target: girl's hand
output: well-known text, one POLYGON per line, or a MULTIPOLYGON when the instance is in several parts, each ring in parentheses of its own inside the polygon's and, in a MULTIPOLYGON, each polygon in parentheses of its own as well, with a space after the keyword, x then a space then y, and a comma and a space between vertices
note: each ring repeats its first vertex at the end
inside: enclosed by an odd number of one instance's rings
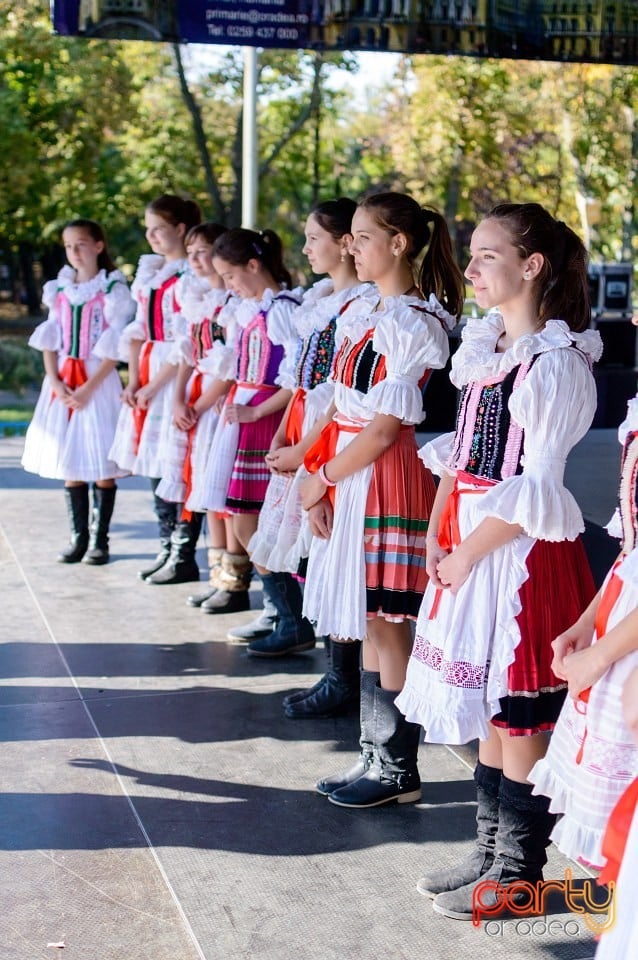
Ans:
POLYGON ((440 582, 437 568, 439 563, 444 557, 448 556, 448 551, 441 547, 438 542, 438 538, 433 535, 428 535, 426 542, 426 569, 430 582, 438 589, 444 589, 444 585, 440 582))
POLYGON ((250 423, 255 422, 259 419, 257 407, 250 407, 243 404, 231 403, 226 405, 225 410, 225 418, 228 423, 250 423))
POLYGON ((294 473, 303 462, 303 458, 299 454, 296 447, 283 447, 273 452, 269 452, 266 456, 265 460, 270 469, 275 473, 280 474, 294 473))
POLYGON ((324 497, 326 493, 326 486, 323 482, 316 474, 302 481, 300 485, 300 490, 301 504, 303 509, 308 511, 324 497))
POLYGON ((603 657, 597 644, 593 644, 589 648, 578 650, 565 656, 563 663, 563 679, 567 680, 569 694, 573 699, 577 699, 580 693, 590 687, 600 679, 606 671, 608 666, 603 657))
POLYGON ((329 539, 332 532, 333 522, 333 511, 329 500, 325 497, 309 509, 308 513, 308 517, 311 530, 314 536, 323 539, 329 539))
POLYGON ((223 411, 226 397, 222 394, 213 405, 212 409, 217 415, 221 415, 222 411, 223 411))
POLYGON ((269 450, 269 454, 272 454, 281 449, 286 447, 286 439, 285 432, 281 432, 278 430, 275 434, 271 442, 269 450))
POLYGON ((123 404, 133 408, 136 406, 135 399, 135 395, 138 388, 136 384, 129 383, 124 389, 120 395, 120 399, 123 404))
POLYGON ((80 410, 87 406, 90 401, 93 391, 92 386, 88 382, 72 391, 68 400, 68 406, 74 410, 80 410))
POLYGON ((62 402, 66 404, 66 402, 72 393, 62 380, 49 377, 50 384, 54 394, 62 402))
POLYGON ((193 408, 188 405, 183 401, 175 400, 173 408, 173 422, 181 431, 188 431, 194 424, 197 418, 193 408))
POLYGON ((635 741, 638 745, 638 668, 635 668, 629 675, 624 685, 622 696, 623 713, 624 719, 635 741))
POLYGON ((560 679, 568 681, 568 676, 566 670, 566 658, 578 651, 584 650, 591 645, 593 637, 593 627, 583 623, 579 620, 552 641, 553 657, 551 668, 555 675, 560 679))
POLYGON ((140 409, 147 409, 156 392, 155 388, 149 383, 136 391, 135 396, 135 405, 140 409))
POLYGON ((449 589, 454 596, 468 578, 474 565, 467 559, 461 545, 452 552, 443 557, 438 563, 436 567, 439 582, 444 588, 449 589))

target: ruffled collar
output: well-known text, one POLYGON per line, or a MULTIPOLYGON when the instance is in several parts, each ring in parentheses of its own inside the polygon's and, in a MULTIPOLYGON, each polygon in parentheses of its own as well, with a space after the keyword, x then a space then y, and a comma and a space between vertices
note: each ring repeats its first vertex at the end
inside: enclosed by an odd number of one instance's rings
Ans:
POLYGON ((537 355, 561 348, 576 347, 594 363, 602 355, 602 341, 597 331, 589 330, 579 333, 573 332, 563 320, 550 319, 542 330, 519 337, 504 353, 496 353, 496 345, 504 329, 503 318, 498 310, 492 310, 482 317, 469 319, 463 330, 462 343, 452 359, 451 381, 458 389, 471 381, 480 380, 508 372, 520 364, 529 362, 537 355))
POLYGON ((180 285, 177 292, 177 299, 180 305, 182 312, 190 325, 198 324, 213 317, 218 308, 222 306, 229 298, 229 292, 222 288, 212 288, 206 281, 186 273, 178 282, 180 285))
POLYGON ((162 256, 154 254, 147 254, 140 257, 136 274, 131 290, 134 296, 141 290, 158 289, 170 278, 186 269, 187 261, 183 259, 167 261, 162 256))
POLYGON ((101 269, 92 279, 80 283, 76 282, 76 271, 70 266, 65 266, 59 273, 57 279, 58 290, 62 291, 69 302, 73 305, 78 305, 87 303, 100 292, 105 292, 112 282, 120 281, 126 283, 124 275, 118 270, 113 271, 107 275, 106 269, 101 269))
POLYGON ((268 313, 274 301, 281 297, 298 301, 302 292, 301 288, 296 288, 290 290, 283 288, 277 292, 267 289, 261 299, 253 298, 242 299, 238 305, 235 312, 235 318, 237 322, 242 329, 246 327, 255 317, 260 312, 268 313))
POLYGON ((295 328, 299 337, 305 339, 311 336, 314 332, 324 330, 330 321, 337 316, 342 308, 348 301, 363 296, 370 296, 370 292, 376 297, 376 291, 372 284, 367 283, 335 292, 332 279, 328 278, 315 283, 304 295, 302 303, 295 312, 294 317, 295 328))
POLYGON ((428 300, 408 295, 391 296, 384 299, 382 308, 379 293, 373 285, 367 285, 371 288, 351 304, 343 314, 340 323, 341 336, 347 337, 354 343, 359 342, 368 331, 375 328, 383 317, 404 315, 407 308, 414 308, 420 312, 427 312, 435 315, 443 324, 447 331, 457 326, 457 320, 440 303, 433 293, 428 300))

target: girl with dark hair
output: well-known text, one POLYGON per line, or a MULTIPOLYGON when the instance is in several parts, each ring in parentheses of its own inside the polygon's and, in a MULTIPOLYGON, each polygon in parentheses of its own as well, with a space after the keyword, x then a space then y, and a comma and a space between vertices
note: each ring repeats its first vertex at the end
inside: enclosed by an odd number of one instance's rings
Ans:
MULTIPOLYGON (((228 229, 210 221, 191 228, 184 241, 190 269, 179 277, 175 290, 176 301, 186 322, 186 329, 174 345, 178 364, 173 405, 173 422, 170 429, 161 481, 156 492, 163 500, 179 503, 179 517, 172 539, 171 554, 166 564, 150 578, 153 583, 177 582, 193 578, 196 543, 192 535, 192 524, 199 524, 203 498, 202 483, 218 418, 217 404, 230 389, 234 375, 233 318, 233 298, 214 269, 212 261, 212 251, 216 240, 228 229)), ((216 590, 216 577, 227 542, 227 530, 231 522, 210 511, 207 518, 210 545, 208 551, 210 587, 206 591, 188 598, 187 605, 199 607, 216 590)))
MULTIPOLYGON (((245 636, 251 625, 230 632, 234 639, 251 639, 248 650, 252 656, 275 657, 294 652, 305 636, 313 636, 311 626, 302 619, 302 593, 295 577, 307 556, 312 536, 300 500, 300 483, 307 474, 303 465, 303 448, 300 442, 331 403, 335 387, 328 380, 339 335, 337 328, 340 315, 357 296, 376 296, 372 284, 360 284, 348 249, 352 219, 357 203, 346 198, 319 203, 306 220, 304 252, 313 271, 328 276, 314 284, 304 295, 302 303, 292 316, 298 339, 296 352, 280 375, 281 384, 294 392, 265 460, 273 472, 257 529, 249 545, 250 558, 258 567, 266 595, 278 613, 276 626, 271 623, 261 636, 245 636)), ((331 667, 319 685, 284 700, 287 717, 301 717, 334 714, 359 696, 359 643, 332 645, 331 667)))
MULTIPOLYGON (((597 405, 592 364, 601 354, 600 335, 586 329, 589 314, 586 251, 576 235, 537 204, 506 204, 495 207, 474 231, 466 275, 485 316, 468 320, 461 345, 453 359, 451 379, 461 392, 456 431, 429 443, 421 452, 423 461, 441 476, 427 542, 427 568, 430 581, 421 606, 406 682, 396 703, 411 721, 423 724, 428 742, 459 743, 479 738, 479 760, 475 771, 478 799, 476 848, 470 857, 458 866, 421 878, 417 890, 433 899, 436 911, 456 919, 471 919, 474 889, 481 880, 502 884, 540 881, 553 821, 546 798, 533 796, 528 778, 533 765, 544 753, 565 696, 565 683, 552 672, 552 640, 576 620, 595 592, 580 536, 583 518, 573 496, 563 485, 564 464, 569 451, 588 431, 597 405)), ((481 895, 487 905, 495 895, 486 890, 481 895)))
MULTIPOLYGON (((173 399, 178 362, 175 345, 184 332, 185 323, 175 299, 176 284, 186 267, 184 240, 187 232, 202 220, 196 203, 171 195, 163 195, 147 206, 145 213, 146 238, 154 254, 141 256, 132 288, 138 306, 135 320, 124 332, 120 344, 121 359, 128 360, 128 384, 121 397, 123 406, 120 413, 115 439, 110 454, 120 467, 136 475, 149 477, 159 529, 160 549, 152 564, 139 572, 140 578, 154 584, 152 577, 167 563, 171 552, 171 538, 178 535, 176 529, 179 517, 178 504, 163 499, 157 492, 168 453, 168 441, 172 418, 173 399)), ((181 544, 186 531, 179 530, 181 547, 193 557, 170 582, 199 579, 199 573, 195 559, 195 550, 202 517, 190 521, 187 544, 181 544)))
POLYGON ((63 268, 56 279, 44 284, 43 301, 49 309, 48 319, 38 326, 29 340, 30 345, 43 352, 46 375, 32 421, 27 432, 22 464, 26 470, 44 477, 64 480, 71 535, 71 545, 57 556, 60 562, 75 563, 81 560, 94 565, 106 564, 109 558, 108 534, 116 493, 115 478, 124 474, 108 454, 116 429, 121 383, 116 371, 119 337, 134 312, 134 305, 124 276, 116 270, 108 252, 105 236, 101 226, 92 220, 76 219, 68 223, 61 233, 69 266, 63 268), (93 518, 89 526, 89 484, 93 484, 93 518))
MULTIPOLYGON (((251 575, 251 563, 245 551, 257 527, 259 513, 265 497, 270 473, 264 459, 290 397, 290 391, 281 386, 280 367, 286 355, 295 349, 297 340, 291 316, 300 302, 300 291, 285 289, 291 285, 291 277, 284 264, 281 241, 273 230, 258 232, 241 227, 227 231, 216 240, 212 253, 213 266, 229 290, 242 300, 234 311, 237 328, 235 383, 226 399, 213 442, 204 483, 206 509, 231 514, 233 532, 242 549, 241 553, 225 550, 217 579, 218 589, 200 606, 203 612, 213 614, 249 609, 248 587, 251 575)), ((314 646, 314 638, 305 647, 314 646)))
POLYGON ((351 247, 358 279, 376 283, 375 299, 356 298, 342 314, 339 325, 341 342, 333 367, 335 397, 328 413, 306 443, 305 467, 314 475, 303 482, 302 497, 314 536, 309 556, 303 611, 320 634, 335 636, 343 643, 362 640, 361 705, 361 754, 356 764, 345 773, 318 781, 317 790, 339 806, 366 807, 419 800, 421 793, 417 761, 420 727, 406 721, 393 702, 404 681, 411 643, 410 621, 416 618, 425 585, 425 537, 435 490, 432 476, 416 459, 415 425, 423 419, 422 387, 431 369, 444 367, 449 355, 448 333, 461 315, 464 290, 462 275, 454 260, 449 232, 443 217, 404 194, 386 193, 372 196, 359 205, 353 217, 351 247), (415 262, 425 248, 420 268, 415 262))

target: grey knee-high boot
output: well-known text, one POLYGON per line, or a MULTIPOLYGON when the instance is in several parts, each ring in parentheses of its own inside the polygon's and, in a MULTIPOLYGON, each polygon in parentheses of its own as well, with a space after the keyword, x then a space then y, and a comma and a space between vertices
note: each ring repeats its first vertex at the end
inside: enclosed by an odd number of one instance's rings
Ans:
POLYGON ((499 817, 499 792, 502 774, 500 769, 490 767, 478 761, 475 768, 474 777, 477 793, 477 811, 476 815, 477 833, 474 850, 464 861, 454 867, 429 874, 420 879, 417 884, 417 891, 432 899, 440 893, 457 889, 480 878, 490 869, 494 860, 496 839, 499 817))
MULTIPOLYGON (((441 893, 434 898, 433 905, 435 911, 455 919, 472 920, 475 888, 480 884, 488 881, 495 886, 481 892, 480 899, 484 907, 496 906, 498 885, 504 887, 522 881, 533 884, 543 880, 542 870, 547 860, 546 850, 556 817, 549 812, 549 798, 542 796, 533 796, 531 784, 516 782, 502 775, 499 797, 499 821, 496 835, 494 860, 490 869, 477 880, 452 891, 441 893)), ((526 903, 530 896, 524 891, 520 891, 526 903)))

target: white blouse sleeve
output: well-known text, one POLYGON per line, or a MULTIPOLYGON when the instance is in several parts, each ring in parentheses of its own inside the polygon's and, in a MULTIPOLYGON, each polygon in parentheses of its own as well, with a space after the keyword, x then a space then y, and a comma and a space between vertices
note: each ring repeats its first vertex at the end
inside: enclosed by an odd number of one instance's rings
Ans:
POLYGON ((57 352, 62 348, 62 334, 56 302, 60 282, 56 279, 45 283, 43 288, 42 301, 49 309, 48 317, 35 328, 28 341, 28 345, 35 349, 42 351, 47 350, 57 352))
POLYGON ((496 517, 508 523, 520 525, 529 537, 551 541, 574 540, 584 529, 582 514, 572 493, 565 488, 563 480, 567 454, 589 430, 596 408, 596 389, 593 376, 583 355, 573 348, 559 348, 541 354, 527 377, 510 398, 509 405, 513 418, 524 430, 523 472, 500 482, 480 498, 477 510, 485 517, 496 517))
POLYGON ((449 356, 449 343, 447 334, 438 318, 417 309, 405 307, 399 311, 391 311, 380 318, 373 335, 373 349, 386 357, 386 378, 375 385, 366 395, 365 405, 371 412, 391 415, 407 423, 418 424, 424 419, 422 390, 419 383, 426 370, 443 368, 449 356))
POLYGON ((105 295, 104 304, 104 311, 105 329, 96 342, 93 353, 97 358, 104 359, 117 360, 121 359, 120 350, 120 339, 123 331, 132 319, 135 313, 135 303, 123 276, 121 280, 115 279, 110 288, 105 295))
POLYGON ((275 297, 267 314, 267 326, 269 339, 275 344, 284 346, 284 355, 275 381, 276 385, 285 389, 292 389, 294 385, 293 373, 298 343, 298 336, 294 320, 294 314, 299 305, 300 297, 296 295, 296 291, 291 291, 283 296, 275 297))
POLYGON ((455 432, 450 432, 439 436, 430 441, 418 450, 418 455, 425 466, 429 468, 431 472, 441 477, 448 476, 455 476, 457 472, 449 467, 451 460, 455 437, 455 432))

